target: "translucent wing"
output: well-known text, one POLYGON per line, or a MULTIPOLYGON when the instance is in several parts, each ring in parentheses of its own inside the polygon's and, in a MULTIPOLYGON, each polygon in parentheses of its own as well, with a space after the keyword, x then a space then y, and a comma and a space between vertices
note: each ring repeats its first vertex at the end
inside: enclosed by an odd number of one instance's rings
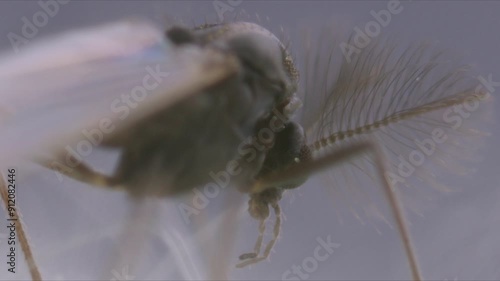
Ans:
MULTIPOLYGON (((40 42, 18 54, 0 56, 0 144, 1 164, 15 165, 15 159, 59 152, 69 145, 85 137, 84 130, 100 130, 105 139, 126 130, 133 124, 159 111, 166 110, 177 102, 189 97, 216 83, 220 82, 238 69, 233 58, 213 50, 190 47, 177 47, 167 41, 163 31, 146 22, 128 21, 71 32, 40 42)), ((100 244, 104 239, 99 238, 91 239, 87 238, 89 244, 100 244)), ((63 245, 57 250, 71 250, 70 245, 63 245)), ((81 206, 81 202, 74 202, 73 206, 81 206)), ((79 245, 71 242, 74 247, 79 245)))
MULTIPOLYGON (((432 198, 429 192, 450 190, 440 182, 447 171, 462 175, 468 172, 466 168, 457 164, 457 159, 472 159, 473 149, 477 147, 477 138, 464 138, 481 135, 480 131, 470 126, 485 111, 486 103, 480 101, 489 96, 487 90, 471 72, 470 67, 458 64, 456 58, 445 52, 436 51, 427 44, 416 44, 403 49, 388 41, 373 39, 366 41, 354 38, 331 40, 335 33, 329 29, 324 30, 318 43, 307 39, 308 44, 304 53, 316 55, 305 62, 305 108, 311 110, 304 113, 304 121, 308 130, 309 142, 320 152, 333 148, 345 146, 362 139, 368 139, 375 142, 383 148, 390 162, 388 174, 394 185, 402 189, 405 206, 417 212, 422 209, 420 203, 432 198), (425 190, 426 185, 435 188, 425 190), (438 175, 433 171, 442 171, 438 175)), ((335 200, 336 203, 357 202, 349 207, 360 220, 364 216, 386 219, 379 207, 385 205, 380 197, 380 191, 373 176, 373 164, 369 157, 354 160, 324 175, 335 198, 350 197, 351 200, 335 200)))
POLYGON ((10 159, 15 156, 27 156, 42 148, 57 151, 70 143, 83 137, 82 129, 99 129, 105 122, 114 129, 106 137, 127 129, 131 124, 156 112, 167 108, 176 102, 224 79, 236 70, 235 61, 230 57, 215 51, 193 47, 177 47, 167 41, 163 31, 148 23, 137 21, 126 21, 67 33, 31 46, 20 54, 0 56, 0 109, 2 114, 0 129, 0 152, 5 159, 10 159))

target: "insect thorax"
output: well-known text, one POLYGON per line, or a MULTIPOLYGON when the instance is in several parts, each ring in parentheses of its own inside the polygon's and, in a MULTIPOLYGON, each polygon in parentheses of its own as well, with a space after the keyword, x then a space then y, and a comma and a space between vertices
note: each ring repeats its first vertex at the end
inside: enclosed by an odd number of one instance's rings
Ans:
MULTIPOLYGON (((130 130, 126 137, 113 140, 107 145, 123 146, 123 152, 117 172, 118 177, 122 179, 124 186, 143 186, 140 190, 135 189, 130 191, 139 195, 171 195, 188 191, 194 187, 214 182, 214 175, 227 170, 232 160, 239 161, 242 172, 230 178, 228 184, 240 186, 252 181, 260 174, 263 163, 266 171, 274 166, 280 152, 275 146, 275 142, 283 144, 281 140, 292 127, 296 131, 300 126, 289 120, 299 103, 295 95, 298 75, 288 54, 279 40, 268 31, 257 25, 249 23, 233 23, 192 30, 175 27, 166 32, 167 38, 180 48, 190 44, 202 48, 215 48, 234 56, 239 60, 241 68, 238 74, 213 87, 209 88, 165 111, 155 115, 130 130), (280 132, 269 130, 276 135, 262 150, 255 148, 251 150, 252 142, 258 139, 262 130, 277 125, 277 118, 280 122, 280 132), (163 185, 159 189, 149 190, 144 183, 153 181, 153 186, 163 185), (266 157, 267 152, 274 156, 266 157)), ((300 127, 301 137, 295 137, 288 146, 295 149, 297 145, 304 145, 303 133, 300 127)))

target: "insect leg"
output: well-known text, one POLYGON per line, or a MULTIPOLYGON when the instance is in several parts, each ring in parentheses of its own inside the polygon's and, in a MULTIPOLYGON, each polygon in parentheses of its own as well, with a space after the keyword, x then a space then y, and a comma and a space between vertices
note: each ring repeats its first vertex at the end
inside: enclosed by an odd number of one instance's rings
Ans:
POLYGON ((38 159, 36 162, 42 166, 60 173, 71 178, 81 182, 86 183, 90 185, 102 187, 107 188, 116 189, 120 187, 117 184, 118 181, 116 177, 103 174, 96 171, 91 168, 84 163, 80 163, 74 167, 61 167, 53 164, 58 162, 48 160, 46 159, 42 160, 38 159))
POLYGON ((17 218, 18 222, 15 223, 16 227, 15 230, 17 234, 18 240, 20 244, 25 257, 26 262, 28 266, 32 280, 37 281, 41 281, 42 278, 35 261, 26 232, 24 230, 23 221, 22 223, 21 215, 18 209, 20 207, 16 207, 12 209, 9 209, 8 198, 8 191, 4 176, 0 171, 0 195, 4 204, 5 208, 7 214, 13 211, 13 216, 11 217, 17 218))
POLYGON ((259 252, 260 253, 262 245, 264 233, 265 232, 266 220, 264 220, 264 219, 260 221, 259 226, 259 234, 254 248, 254 252, 255 256, 258 256, 259 252))
POLYGON ((272 174, 257 181, 251 192, 260 192, 269 188, 286 184, 293 181, 298 178, 302 178, 311 174, 343 162, 364 152, 369 152, 373 155, 376 170, 382 181, 385 195, 389 203, 405 250, 412 275, 413 280, 422 280, 418 264, 410 237, 406 221, 395 190, 392 186, 386 175, 385 160, 383 155, 378 146, 371 142, 362 142, 331 152, 326 155, 310 161, 299 163, 286 170, 272 174))
MULTIPOLYGON (((267 219, 261 219, 259 222, 259 234, 256 243, 254 247, 254 251, 253 252, 247 253, 240 255, 239 259, 242 260, 247 260, 256 258, 260 252, 261 247, 265 230, 265 224, 267 219)), ((238 264, 237 267, 241 267, 238 264)))
MULTIPOLYGON (((263 254, 261 257, 255 257, 240 263, 235 267, 241 268, 253 264, 257 263, 263 260, 267 259, 279 236, 281 227, 281 209, 277 201, 271 204, 275 213, 275 223, 273 233, 273 237, 267 244, 263 254)), ((254 249, 257 254, 260 252, 260 247, 262 243, 262 239, 264 228, 262 228, 262 233, 259 227, 259 237, 257 246, 258 244, 258 249, 254 249), (260 244, 259 242, 260 239, 260 244)), ((260 224, 263 224, 262 220, 260 224)))

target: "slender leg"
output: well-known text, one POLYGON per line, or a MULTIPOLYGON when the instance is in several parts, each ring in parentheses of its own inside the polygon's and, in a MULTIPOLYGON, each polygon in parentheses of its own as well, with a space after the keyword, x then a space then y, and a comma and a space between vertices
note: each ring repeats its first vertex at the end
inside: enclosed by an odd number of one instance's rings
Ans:
POLYGON ((264 236, 266 219, 261 219, 259 223, 259 233, 258 238, 254 247, 254 251, 249 253, 247 253, 240 255, 239 259, 241 260, 245 260, 252 259, 256 258, 260 252, 261 246, 262 248, 263 236, 264 236))
POLYGON ((80 163, 74 167, 62 166, 59 162, 46 159, 41 160, 38 158, 37 163, 49 169, 53 170, 78 181, 91 185, 101 187, 113 189, 119 189, 118 183, 118 179, 113 176, 109 176, 95 171, 84 163, 80 163))
POLYGON ((254 248, 254 252, 256 256, 259 254, 262 246, 263 238, 265 230, 266 219, 262 219, 259 224, 259 235, 254 248))
MULTIPOLYGON (((273 247, 278 238, 280 233, 281 223, 281 209, 278 203, 276 202, 271 204, 275 213, 275 223, 273 233, 273 238, 267 243, 266 247, 262 256, 258 257, 254 257, 238 264, 237 264, 236 268, 241 268, 249 265, 257 263, 268 258, 273 247)), ((261 233, 259 233, 259 238, 256 246, 259 245, 258 252, 256 248, 257 256, 260 251, 260 247, 262 243, 261 233), (260 244, 259 242, 260 239, 260 244)))
MULTIPOLYGON (((18 207, 17 205, 16 208, 11 209, 14 215, 13 217, 17 218, 15 230, 17 234, 18 240, 20 244, 25 257, 26 262, 28 266, 32 280, 35 281, 41 281, 42 279, 41 275, 37 266, 26 234, 18 207)), ((6 213, 9 213, 8 204, 8 191, 4 176, 0 171, 0 194, 5 207, 6 213)))
MULTIPOLYGON (((55 165, 56 161, 52 161, 46 159, 37 161, 41 165, 55 171, 59 172, 76 180, 93 185, 108 188, 117 188, 116 178, 101 174, 93 170, 83 163, 81 163, 73 169, 65 166, 55 165)), ((14 215, 20 223, 16 223, 16 228, 17 236, 29 268, 30 274, 33 281, 41 281, 42 278, 35 261, 21 218, 20 213, 18 209, 13 209, 14 215)), ((6 212, 8 212, 8 192, 4 177, 0 172, 0 195, 5 206, 6 212)))
POLYGON ((290 182, 297 178, 302 178, 335 165, 343 163, 346 160, 365 152, 369 152, 373 154, 375 166, 378 174, 382 181, 385 195, 390 205, 397 227, 401 239, 405 250, 412 275, 413 280, 422 280, 418 264, 408 230, 407 223, 395 191, 387 177, 383 154, 376 145, 370 142, 362 142, 332 152, 326 155, 308 162, 300 163, 284 171, 270 175, 259 180, 252 189, 252 192, 260 192, 264 190, 290 182))

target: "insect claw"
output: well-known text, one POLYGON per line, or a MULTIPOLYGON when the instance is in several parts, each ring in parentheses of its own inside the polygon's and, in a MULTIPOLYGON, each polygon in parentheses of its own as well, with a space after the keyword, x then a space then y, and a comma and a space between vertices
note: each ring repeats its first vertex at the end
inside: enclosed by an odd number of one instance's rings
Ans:
POLYGON ((252 253, 246 253, 239 256, 239 260, 243 260, 252 259, 256 258, 258 254, 254 252, 250 252, 252 253))

